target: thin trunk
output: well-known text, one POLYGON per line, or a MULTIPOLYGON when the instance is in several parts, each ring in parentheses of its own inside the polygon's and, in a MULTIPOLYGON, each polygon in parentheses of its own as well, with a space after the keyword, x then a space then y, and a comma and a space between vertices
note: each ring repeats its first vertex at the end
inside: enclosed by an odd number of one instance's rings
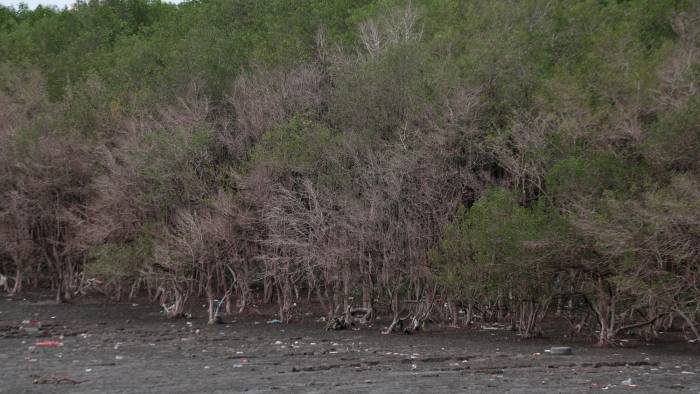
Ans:
POLYGON ((700 341, 700 333, 697 327, 695 326, 698 324, 679 308, 675 308, 675 312, 683 319, 684 319, 687 324, 695 336, 696 340, 700 341))

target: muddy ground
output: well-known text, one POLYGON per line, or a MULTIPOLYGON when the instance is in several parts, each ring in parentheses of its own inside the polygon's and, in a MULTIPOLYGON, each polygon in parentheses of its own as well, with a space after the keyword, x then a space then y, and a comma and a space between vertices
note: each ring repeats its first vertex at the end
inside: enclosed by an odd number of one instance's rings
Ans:
POLYGON ((435 327, 431 331, 412 335, 381 335, 381 322, 371 328, 325 332, 322 323, 309 322, 286 325, 268 325, 266 316, 252 316, 222 325, 208 326, 203 318, 166 321, 155 306, 131 304, 97 304, 61 305, 0 297, 0 393, 219 393, 242 392, 393 393, 500 392, 527 393, 570 393, 595 391, 651 393, 700 393, 700 343, 668 342, 609 349, 597 348, 582 340, 565 340, 560 336, 522 341, 510 331, 497 329, 461 330, 435 327), (40 334, 29 334, 18 329, 24 319, 38 319, 44 324, 40 334), (543 351, 553 345, 572 345, 575 354, 569 356, 551 356, 543 351), (61 347, 40 347, 34 343, 47 340, 62 342, 61 347))

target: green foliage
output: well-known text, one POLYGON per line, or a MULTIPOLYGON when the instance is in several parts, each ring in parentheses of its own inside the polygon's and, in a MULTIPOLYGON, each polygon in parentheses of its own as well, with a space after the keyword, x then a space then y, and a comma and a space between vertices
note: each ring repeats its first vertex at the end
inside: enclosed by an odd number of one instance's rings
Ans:
MULTIPOLYGON (((645 147, 646 152, 652 159, 654 163, 663 166, 662 171, 687 171, 691 170, 700 174, 700 99, 696 96, 684 106, 663 115, 650 131, 650 135, 645 147)), ((696 81, 700 81, 700 65, 696 69, 697 74, 696 81)))
POLYGON ((136 239, 126 243, 108 243, 97 246, 91 250, 85 268, 85 272, 88 277, 96 277, 102 280, 117 280, 117 281, 136 278, 142 271, 145 266, 151 261, 153 254, 153 241, 148 235, 140 234, 136 239))
POLYGON ((358 132, 362 134, 367 133, 385 138, 396 138, 396 133, 405 130, 407 126, 421 120, 418 116, 441 103, 440 100, 460 85, 456 68, 449 62, 445 62, 441 55, 432 53, 430 47, 416 42, 400 43, 389 48, 380 57, 361 60, 349 70, 342 70, 338 78, 331 114, 332 121, 341 128, 358 132))
POLYGON ((627 162, 612 154, 603 152, 597 152, 592 157, 574 156, 564 159, 553 165, 546 178, 547 187, 553 196, 565 202, 579 198, 595 200, 602 197, 604 192, 610 192, 620 196, 631 196, 643 189, 648 180, 647 170, 643 165, 627 162))
MULTIPOLYGON (((693 307, 697 304, 698 178, 700 171, 700 37, 698 4, 685 0, 521 0, 411 0, 223 0, 189 1, 176 5, 153 0, 89 0, 67 8, 0 8, 0 123, 2 198, 32 197, 31 182, 49 198, 70 186, 66 210, 55 218, 75 226, 99 226, 101 214, 118 230, 96 231, 99 246, 76 242, 66 254, 93 275, 130 281, 152 255, 160 253, 187 277, 198 272, 168 249, 196 241, 199 227, 214 231, 222 244, 239 230, 246 241, 220 250, 231 262, 268 260, 263 277, 286 281, 279 272, 312 272, 309 282, 327 289, 396 282, 395 292, 406 298, 434 278, 452 299, 508 303, 543 303, 556 291, 582 292, 601 311, 607 300, 634 311, 693 307), (162 226, 153 232, 170 235, 158 253, 144 230, 153 221, 162 226), (301 248, 314 251, 312 268, 290 268, 301 248), (320 283, 340 275, 323 271, 323 265, 348 266, 344 284, 320 283), (189 230, 174 231, 176 212, 201 212, 206 218, 190 214, 189 230), (434 276, 424 276, 426 248, 434 276), (74 174, 59 183, 67 162, 74 174), (130 215, 109 212, 110 207, 124 208, 130 215), (288 193, 273 199, 280 183, 288 193), (278 238, 265 239, 274 225, 278 238), (252 75, 247 84, 240 84, 242 75, 252 75)), ((28 212, 28 223, 50 223, 50 213, 28 212)))
POLYGON ((253 165, 264 165, 279 170, 302 174, 315 173, 322 170, 318 167, 323 159, 323 154, 333 142, 333 136, 330 130, 324 126, 304 119, 300 117, 295 117, 288 122, 277 126, 265 133, 253 152, 250 160, 253 165))
POLYGON ((139 146, 130 152, 131 157, 135 160, 137 170, 143 184, 139 200, 158 211, 164 217, 180 204, 190 204, 204 199, 213 185, 209 184, 215 176, 214 159, 211 153, 210 149, 214 141, 212 130, 205 125, 198 125, 193 129, 182 128, 162 129, 155 129, 143 136, 139 142, 139 146))
POLYGON ((484 194, 470 209, 459 208, 454 223, 449 225, 439 246, 430 253, 431 263, 435 270, 438 282, 444 286, 457 298, 481 296, 492 298, 508 294, 520 300, 547 297, 553 289, 558 259, 563 253, 562 247, 568 228, 566 222, 552 208, 539 201, 530 207, 521 207, 514 193, 503 189, 492 189, 484 194))

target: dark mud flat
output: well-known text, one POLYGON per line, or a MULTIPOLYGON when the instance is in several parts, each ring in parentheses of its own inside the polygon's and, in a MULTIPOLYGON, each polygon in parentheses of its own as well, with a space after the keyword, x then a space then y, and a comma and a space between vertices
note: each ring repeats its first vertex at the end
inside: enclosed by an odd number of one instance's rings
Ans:
POLYGON ((322 331, 320 324, 267 325, 264 318, 251 318, 225 325, 207 326, 204 319, 165 321, 155 307, 135 305, 55 305, 0 299, 0 393, 179 393, 280 392, 396 393, 417 392, 439 393, 454 392, 572 393, 580 392, 700 393, 700 344, 672 343, 643 345, 633 348, 599 349, 586 344, 552 339, 520 341, 512 333, 500 330, 444 330, 414 335, 381 335, 378 328, 332 332, 322 331), (45 325, 40 337, 30 337, 16 328, 26 318, 40 319, 45 325), (575 347, 573 356, 550 356, 543 349, 562 343, 575 347), (57 340, 63 342, 63 347, 33 347, 39 340, 57 340))

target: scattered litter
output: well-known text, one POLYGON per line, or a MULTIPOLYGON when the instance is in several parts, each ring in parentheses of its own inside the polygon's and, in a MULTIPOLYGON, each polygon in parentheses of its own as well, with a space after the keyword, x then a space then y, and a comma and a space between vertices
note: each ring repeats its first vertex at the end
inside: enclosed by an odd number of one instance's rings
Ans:
POLYGON ((631 377, 627 379, 622 381, 621 384, 630 387, 636 387, 638 386, 634 384, 633 385, 631 377))
POLYGON ((92 372, 92 369, 91 368, 87 368, 86 370, 85 368, 85 372, 92 372))
POLYGON ((210 366, 204 366, 204 369, 210 369, 210 366))
POLYGON ((124 356, 118 355, 116 355, 115 358, 116 360, 120 360, 124 359, 124 356))
POLYGON ((696 374, 694 373, 696 372, 688 371, 682 371, 681 374, 692 375, 696 374))
POLYGON ((272 319, 274 320, 267 321, 267 324, 276 325, 281 324, 281 321, 277 319, 272 319))
POLYGON ((234 363, 233 368, 240 368, 244 366, 241 364, 235 364, 234 363))
POLYGON ((282 342, 278 340, 279 341, 277 341, 273 344, 277 345, 281 345, 284 343, 282 342))
POLYGON ((63 342, 55 341, 39 341, 41 342, 37 342, 33 345, 37 346, 44 347, 60 347, 64 345, 63 342))

